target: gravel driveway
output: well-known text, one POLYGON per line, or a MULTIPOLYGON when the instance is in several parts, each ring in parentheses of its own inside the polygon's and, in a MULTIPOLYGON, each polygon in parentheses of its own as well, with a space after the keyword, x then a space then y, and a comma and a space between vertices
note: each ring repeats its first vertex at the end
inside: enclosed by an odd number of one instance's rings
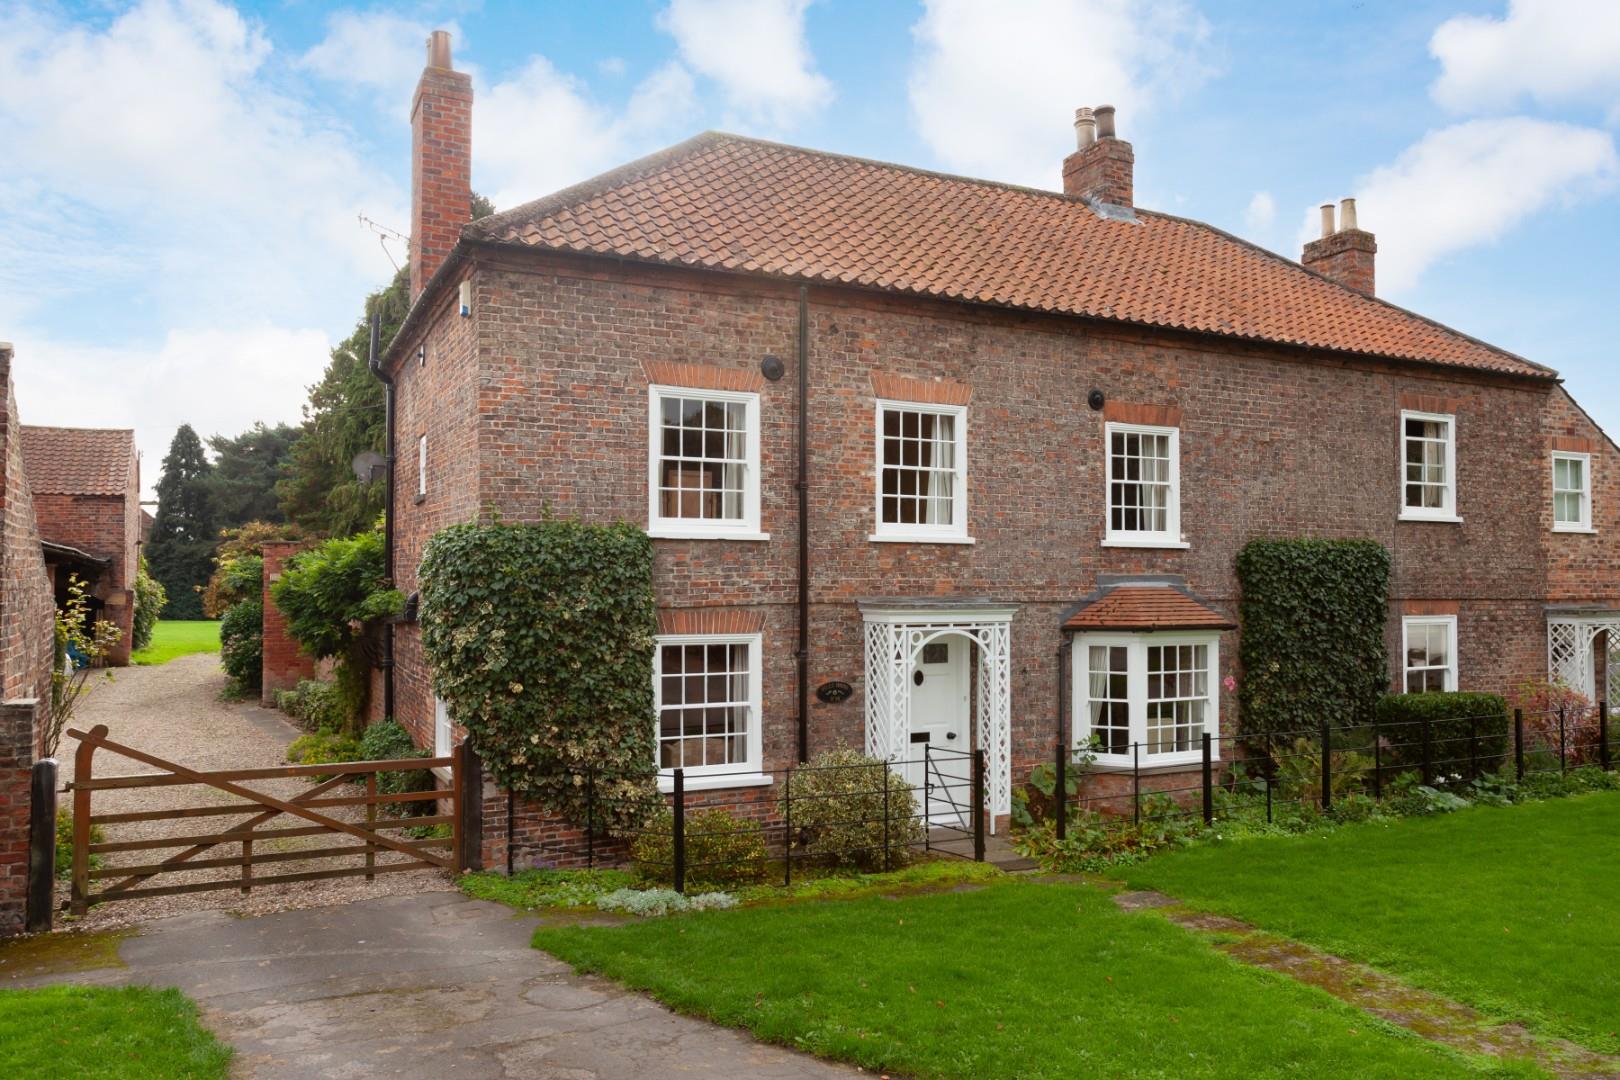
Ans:
MULTIPOLYGON (((285 748, 301 732, 278 712, 250 703, 229 703, 219 700, 226 681, 215 654, 193 654, 159 666, 118 669, 112 682, 97 682, 81 703, 73 726, 83 730, 105 723, 113 740, 185 766, 205 771, 285 765, 285 748)), ((77 925, 104 928, 185 912, 214 909, 253 914, 334 904, 360 899, 454 888, 448 874, 433 869, 383 874, 370 883, 359 877, 261 886, 244 896, 235 888, 99 904, 77 925)), ((195 785, 95 791, 92 804, 95 814, 238 802, 233 796, 195 785)), ((120 823, 105 827, 107 841, 119 841, 223 831, 248 819, 246 814, 165 821, 120 823)), ((358 856, 309 860, 294 859, 254 866, 255 875, 288 874, 360 864, 358 856)), ((336 847, 351 841, 337 833, 256 842, 255 852, 336 847)), ((161 771, 101 749, 94 760, 97 776, 161 771)), ((234 868, 165 873, 143 884, 158 886, 236 877, 234 868)), ((245 787, 290 800, 311 787, 306 779, 244 781, 245 787)), ((180 849, 114 852, 104 856, 108 866, 147 864, 172 856, 180 849)), ((64 736, 58 755, 63 783, 72 780, 76 740, 64 736)), ((220 844, 200 857, 239 856, 240 844, 220 844)), ((323 811, 353 821, 363 820, 363 808, 349 807, 323 811)), ((262 827, 273 828, 304 823, 285 815, 262 827)), ((406 857, 386 852, 377 856, 378 866, 406 857)), ((72 807, 72 794, 61 795, 63 808, 72 807)), ((68 895, 65 880, 58 889, 62 900, 68 895)))

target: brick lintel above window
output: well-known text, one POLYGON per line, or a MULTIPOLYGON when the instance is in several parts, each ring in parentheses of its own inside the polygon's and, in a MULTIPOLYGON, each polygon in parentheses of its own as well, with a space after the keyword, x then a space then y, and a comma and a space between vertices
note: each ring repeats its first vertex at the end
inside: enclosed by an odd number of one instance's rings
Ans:
POLYGON ((708 607, 700 608, 660 609, 657 614, 657 632, 661 635, 725 635, 762 633, 765 622, 765 613, 758 609, 708 607))
POLYGON ((1459 399, 1437 395, 1414 392, 1402 392, 1399 397, 1399 407, 1403 410, 1418 412, 1440 414, 1456 414, 1460 409, 1461 403, 1459 399))
POLYGON ((757 393, 763 389, 766 381, 761 373, 756 370, 658 360, 644 360, 641 365, 648 383, 694 389, 757 393))
POLYGON ((972 390, 969 384, 951 379, 926 379, 873 371, 870 376, 874 397, 896 401, 953 406, 965 406, 971 403, 972 390))
POLYGON ((1183 410, 1180 406, 1130 403, 1110 400, 1105 403, 1103 410, 1103 420, 1110 423, 1171 428, 1179 428, 1182 423, 1183 410))

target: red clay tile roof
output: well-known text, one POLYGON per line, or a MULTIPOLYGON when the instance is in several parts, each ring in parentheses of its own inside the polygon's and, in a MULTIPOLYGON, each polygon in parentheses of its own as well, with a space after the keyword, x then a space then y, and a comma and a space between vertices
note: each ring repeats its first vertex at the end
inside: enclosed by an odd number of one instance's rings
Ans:
POLYGON ((1354 292, 1294 263, 1205 224, 1140 210, 1136 221, 1106 220, 1081 201, 1058 193, 974 180, 711 132, 553 195, 481 220, 468 228, 465 237, 549 249, 885 289, 943 298, 1550 379, 1553 371, 1381 301, 1354 292))
POLYGON ((1063 625, 1065 629, 1092 630, 1131 630, 1206 629, 1219 630, 1232 629, 1236 625, 1228 617, 1176 587, 1160 585, 1138 586, 1126 585, 1108 589, 1100 597, 1077 610, 1063 625))
POLYGON ((48 427, 21 425, 24 466, 33 492, 37 494, 95 495, 122 495, 130 493, 136 458, 133 430, 48 427))

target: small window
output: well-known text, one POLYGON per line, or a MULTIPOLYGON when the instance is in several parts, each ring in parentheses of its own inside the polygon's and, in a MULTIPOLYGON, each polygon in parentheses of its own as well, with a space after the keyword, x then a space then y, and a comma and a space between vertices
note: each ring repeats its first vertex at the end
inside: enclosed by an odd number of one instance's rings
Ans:
POLYGON ((1456 646, 1457 621, 1455 616, 1406 617, 1403 621, 1403 690, 1409 693, 1429 691, 1454 691, 1457 685, 1456 646))
POLYGON ((1403 411, 1401 415, 1402 435, 1402 517, 1418 519, 1454 519, 1456 515, 1455 484, 1455 418, 1450 415, 1403 411))
POLYGON ((1145 427, 1110 423, 1104 428, 1107 445, 1107 517, 1105 543, 1142 546, 1181 546, 1179 515, 1179 432, 1177 428, 1145 427))
POLYGON ((757 394, 690 390, 656 386, 651 387, 649 531, 656 536, 693 537, 757 537, 759 526, 759 443, 757 394))
POLYGON ((874 538, 925 541, 961 539, 967 538, 966 447, 966 408, 957 406, 936 406, 878 401, 877 406, 877 516, 874 538))
POLYGON ((424 434, 419 437, 418 444, 418 475, 417 496, 425 496, 427 489, 427 436, 424 434))
MULTIPOLYGON (((1100 763, 1125 766, 1183 764, 1201 760, 1203 734, 1218 734, 1218 637, 1210 633, 1174 633, 1082 636, 1075 651, 1076 744, 1092 743, 1100 763)), ((1212 746, 1212 755, 1219 757, 1219 746, 1212 746)))
POLYGON ((452 754, 454 747, 454 730, 445 701, 435 697, 435 715, 433 756, 438 757, 446 757, 452 754))
POLYGON ((1592 527, 1591 506, 1591 459, 1589 454, 1561 452, 1552 455, 1553 525, 1554 531, 1590 531, 1592 527))
POLYGON ((665 774, 681 767, 687 775, 757 772, 760 767, 760 634, 709 637, 685 635, 659 636, 655 652, 655 693, 658 722, 658 767, 665 774))

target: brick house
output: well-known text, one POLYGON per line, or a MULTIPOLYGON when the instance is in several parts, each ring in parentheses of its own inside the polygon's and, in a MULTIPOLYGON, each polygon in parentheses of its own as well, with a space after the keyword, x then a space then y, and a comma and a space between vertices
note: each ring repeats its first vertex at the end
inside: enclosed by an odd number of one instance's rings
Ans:
MULTIPOLYGON (((395 576, 410 593, 424 544, 438 529, 493 508, 509 521, 555 514, 642 523, 656 540, 660 767, 684 766, 690 786, 738 804, 775 800, 771 770, 836 744, 895 760, 931 747, 986 750, 992 815, 1005 817, 1012 785, 1052 751, 1060 683, 1072 691, 1073 738, 1101 737, 1103 769, 1124 764, 1134 742, 1156 770, 1191 767, 1201 731, 1235 723, 1220 683, 1235 670, 1236 552, 1253 537, 1371 536, 1391 552, 1390 686, 1500 691, 1551 670, 1593 690, 1619 626, 1617 450, 1546 368, 1375 298, 1375 243, 1348 199, 1295 263, 1210 226, 1134 206, 1131 145, 1118 137, 1112 108, 1078 111, 1075 151, 1053 166, 1062 191, 1033 190, 710 132, 538 201, 469 224, 471 80, 451 69, 448 36, 435 34, 413 105, 412 310, 382 364, 396 386, 395 576)), ((415 626, 395 635, 395 712, 422 744, 447 749, 457 731, 434 701, 415 626)), ((518 829, 542 835, 541 813, 526 807, 518 829)))
POLYGON ((110 665, 127 665, 132 642, 135 584, 142 534, 139 465, 133 430, 24 426, 21 442, 33 491, 34 507, 58 603, 65 601, 69 575, 76 574, 90 584, 93 617, 114 623, 122 633, 107 657, 110 665))

